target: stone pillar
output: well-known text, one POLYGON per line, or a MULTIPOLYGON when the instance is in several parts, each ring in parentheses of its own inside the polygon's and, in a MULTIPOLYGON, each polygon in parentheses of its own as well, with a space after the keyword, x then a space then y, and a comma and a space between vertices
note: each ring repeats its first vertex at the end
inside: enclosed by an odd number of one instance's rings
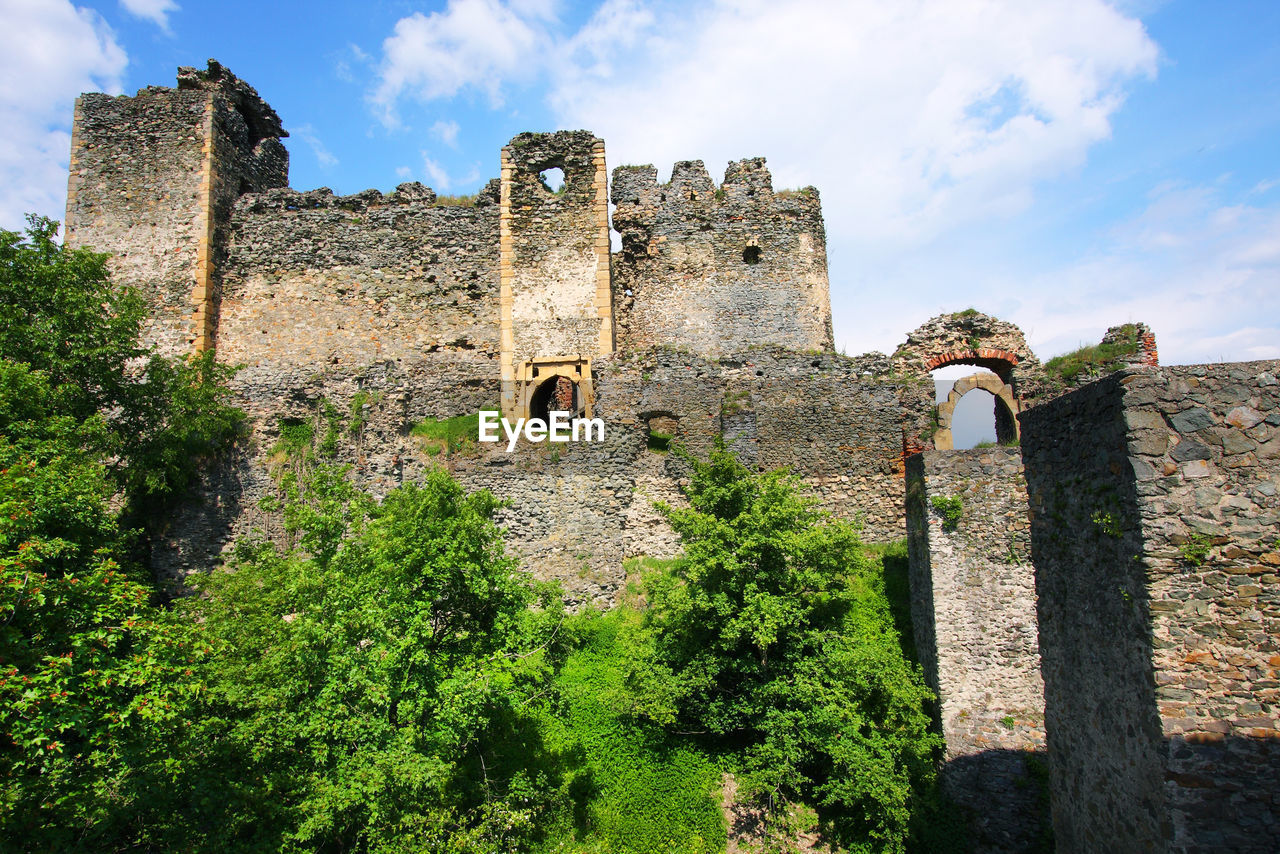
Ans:
POLYGON ((501 268, 500 319, 503 414, 508 418, 527 417, 530 398, 538 386, 561 375, 577 383, 584 399, 590 403, 589 365, 591 357, 613 353, 614 343, 609 235, 607 175, 603 142, 586 131, 562 131, 548 134, 524 133, 514 138, 502 151, 501 172, 500 259, 501 268), (552 192, 540 175, 553 167, 564 171, 564 187, 552 192), (588 380, 585 389, 578 377, 588 380))

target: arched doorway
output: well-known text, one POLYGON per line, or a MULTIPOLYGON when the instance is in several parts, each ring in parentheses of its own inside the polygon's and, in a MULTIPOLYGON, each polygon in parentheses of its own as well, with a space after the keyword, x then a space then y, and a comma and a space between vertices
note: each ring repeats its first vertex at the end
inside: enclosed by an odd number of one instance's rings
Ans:
POLYGON ((937 429, 933 437, 935 449, 948 450, 955 448, 954 432, 956 411, 961 399, 970 393, 979 390, 988 394, 994 399, 994 414, 995 440, 1002 444, 1016 443, 1019 438, 1019 429, 1016 416, 1020 408, 1010 384, 997 374, 986 372, 967 375, 955 382, 944 400, 937 404, 937 429))

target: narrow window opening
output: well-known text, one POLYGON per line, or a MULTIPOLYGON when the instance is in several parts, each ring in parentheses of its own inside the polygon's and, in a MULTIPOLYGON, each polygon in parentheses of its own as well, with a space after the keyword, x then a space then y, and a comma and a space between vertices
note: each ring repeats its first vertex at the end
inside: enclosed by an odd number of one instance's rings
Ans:
POLYGON ((565 187, 565 177, 564 170, 558 167, 551 167, 541 171, 538 177, 545 188, 552 193, 557 195, 562 193, 565 187))
POLYGON ((752 265, 759 263, 761 255, 760 247, 752 245, 745 248, 742 256, 744 263, 752 265))

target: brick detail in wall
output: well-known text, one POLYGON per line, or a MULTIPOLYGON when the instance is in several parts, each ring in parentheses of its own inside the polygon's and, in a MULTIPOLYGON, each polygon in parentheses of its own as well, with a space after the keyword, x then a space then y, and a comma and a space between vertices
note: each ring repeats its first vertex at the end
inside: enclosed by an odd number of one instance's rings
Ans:
POLYGON ((948 365, 958 363, 970 363, 979 360, 996 360, 1006 362, 1011 366, 1016 366, 1020 360, 1017 354, 1009 351, 986 348, 975 350, 970 349, 966 350, 953 351, 930 357, 925 360, 925 370, 931 370, 948 365))

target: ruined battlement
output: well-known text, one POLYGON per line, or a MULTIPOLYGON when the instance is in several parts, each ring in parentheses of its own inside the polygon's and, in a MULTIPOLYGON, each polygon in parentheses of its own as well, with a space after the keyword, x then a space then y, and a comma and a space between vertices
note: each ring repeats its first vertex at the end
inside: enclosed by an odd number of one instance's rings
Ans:
POLYGON ((620 347, 678 346, 709 354, 729 354, 767 343, 806 351, 832 349, 832 337, 824 229, 819 196, 814 188, 775 193, 763 157, 731 162, 718 189, 700 160, 675 163, 670 182, 659 185, 654 166, 618 167, 613 173, 614 227, 621 234, 622 251, 615 256, 614 298, 618 307, 620 347))

